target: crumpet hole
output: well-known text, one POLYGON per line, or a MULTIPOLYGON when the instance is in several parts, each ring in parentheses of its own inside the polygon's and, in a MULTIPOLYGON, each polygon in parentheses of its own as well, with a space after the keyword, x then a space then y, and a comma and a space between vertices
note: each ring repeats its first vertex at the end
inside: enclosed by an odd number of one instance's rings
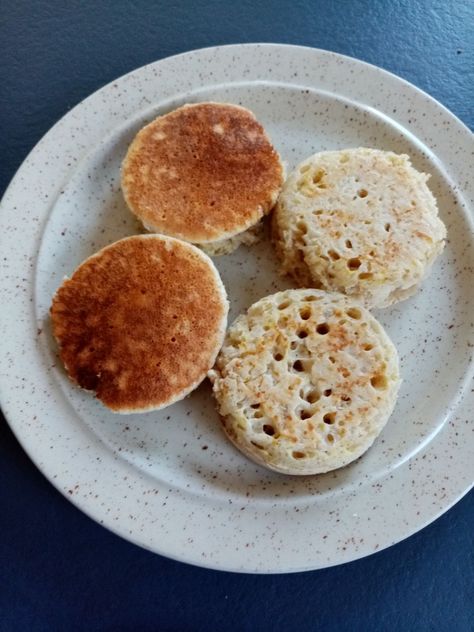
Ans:
POLYGON ((311 315, 311 311, 310 308, 305 306, 300 309, 299 313, 302 320, 307 320, 309 319, 311 315))
POLYGON ((264 424, 266 425, 263 425, 263 432, 268 435, 272 437, 275 433, 275 429, 272 425, 268 424, 264 424))
POLYGON ((351 318, 357 320, 361 319, 362 315, 361 311, 357 308, 348 308, 350 309, 346 310, 347 315, 351 318))
POLYGON ((313 175, 312 179, 314 184, 320 184, 325 174, 325 171, 322 169, 318 169, 313 175))
POLYGON ((360 189, 358 192, 358 196, 361 198, 363 198, 367 197, 368 193, 368 191, 364 189, 360 189))
POLYGON ((320 398, 319 392, 317 390, 313 389, 314 390, 309 391, 304 398, 308 403, 313 404, 317 402, 320 398))
POLYGON ((300 221, 296 224, 297 228, 303 235, 307 233, 308 229, 306 222, 300 221))
POLYGON ((356 270, 361 266, 361 262, 359 258, 352 258, 348 260, 347 265, 350 270, 356 270))
POLYGON ((329 331, 329 327, 327 323, 320 323, 322 324, 318 324, 316 328, 317 333, 321 335, 326 335, 329 331))
POLYGON ((329 397, 332 393, 332 389, 325 389, 323 392, 324 396, 329 397))
POLYGON ((306 455, 304 452, 298 451, 293 451, 292 454, 293 458, 297 459, 301 459, 306 457, 306 455))
POLYGON ((386 376, 382 374, 376 374, 378 375, 374 375, 371 379, 370 382, 373 387, 374 388, 378 390, 383 390, 387 388, 388 384, 386 376))
POLYGON ((334 424, 336 416, 336 414, 335 412, 332 412, 324 414, 323 419, 324 423, 330 425, 334 424))

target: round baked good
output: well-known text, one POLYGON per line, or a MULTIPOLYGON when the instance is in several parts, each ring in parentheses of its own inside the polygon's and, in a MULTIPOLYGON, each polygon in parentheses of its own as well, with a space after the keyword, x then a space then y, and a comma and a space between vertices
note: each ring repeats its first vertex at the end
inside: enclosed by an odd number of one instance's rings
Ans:
POLYGON ((70 379, 83 388, 95 392, 97 396, 110 410, 119 413, 143 412, 160 409, 181 399, 198 386, 214 363, 224 337, 228 307, 225 290, 218 273, 210 258, 197 248, 187 243, 162 235, 143 235, 125 238, 104 248, 84 261, 69 279, 65 279, 53 298, 51 314, 54 335, 59 345, 60 355, 70 379))
POLYGON ((233 443, 245 454, 258 463, 276 471, 288 474, 318 474, 344 466, 362 455, 371 445, 386 423, 394 407, 400 382, 397 351, 380 324, 366 309, 352 299, 339 294, 310 289, 284 291, 261 299, 231 325, 210 377, 225 431, 233 443))
POLYGON ((235 105, 210 102, 186 105, 154 120, 139 132, 130 146, 122 167, 122 187, 125 199, 130 209, 141 221, 147 230, 174 236, 198 245, 212 255, 226 254, 242 243, 251 244, 256 238, 255 228, 265 214, 273 208, 284 179, 282 164, 263 127, 249 110, 235 105))
POLYGON ((443 250, 446 233, 445 226, 438 216, 437 204, 426 183, 429 176, 413 169, 408 156, 372 149, 360 148, 317 153, 300 164, 286 181, 273 216, 272 232, 274 244, 281 260, 283 272, 292 276, 300 285, 345 293, 355 298, 368 307, 385 307, 411 296, 427 275, 437 255, 443 250))

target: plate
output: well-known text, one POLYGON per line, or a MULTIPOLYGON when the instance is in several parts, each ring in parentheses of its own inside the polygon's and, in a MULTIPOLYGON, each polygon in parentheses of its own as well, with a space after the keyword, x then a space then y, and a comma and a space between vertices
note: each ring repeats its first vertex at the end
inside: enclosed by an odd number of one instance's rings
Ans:
MULTIPOLYGON (((73 109, 38 143, 16 175, 3 200, 0 243, 5 269, 1 282, 3 301, 0 324, 4 353, 0 383, 2 407, 15 434, 36 465, 65 496, 96 521, 130 541, 171 558, 211 568, 247 572, 285 572, 314 569, 353 560, 389 546, 423 527, 449 508, 471 487, 474 476, 472 441, 472 396, 468 389, 473 370, 469 340, 474 298, 472 290, 473 235, 469 211, 473 203, 472 159, 473 139, 467 128, 437 102, 403 80, 367 64, 329 52, 301 47, 265 44, 218 47, 190 52, 145 66, 104 87, 73 109), (205 100, 232 102, 251 108, 264 125, 290 168, 315 151, 364 145, 411 154, 415 167, 433 174, 430 183, 450 235, 446 249, 416 297, 377 314, 399 349, 404 380, 396 410, 379 439, 365 456, 346 468, 316 477, 287 477, 263 470, 238 453, 222 434, 207 382, 185 400, 160 412, 123 416, 110 414, 95 398, 71 385, 57 359, 47 312, 56 287, 82 260, 105 245, 141 229, 125 206, 119 187, 119 167, 129 143, 142 124, 184 103, 205 100)), ((276 274, 277 265, 268 241, 215 260, 231 297, 231 318, 261 297, 291 285, 276 274)))

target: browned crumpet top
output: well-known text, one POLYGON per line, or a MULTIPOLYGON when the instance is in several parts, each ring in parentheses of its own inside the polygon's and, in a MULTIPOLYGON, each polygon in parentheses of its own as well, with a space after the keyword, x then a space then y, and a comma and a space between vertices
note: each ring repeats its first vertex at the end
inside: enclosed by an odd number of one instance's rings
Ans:
POLYGON ((262 127, 251 112, 239 106, 214 103, 202 103, 194 105, 187 105, 155 120, 140 131, 132 142, 123 165, 122 186, 127 204, 149 230, 166 233, 198 244, 218 240, 240 233, 253 225, 274 206, 283 181, 283 171, 280 159, 262 127))
POLYGON ((126 238, 103 249, 85 261, 61 286, 54 297, 51 309, 53 332, 59 344, 61 358, 72 380, 85 389, 96 391, 97 396, 106 406, 118 412, 137 412, 162 407, 184 396, 202 380, 212 365, 222 342, 226 324, 227 302, 224 287, 210 259, 193 246, 164 236, 146 235, 126 238))

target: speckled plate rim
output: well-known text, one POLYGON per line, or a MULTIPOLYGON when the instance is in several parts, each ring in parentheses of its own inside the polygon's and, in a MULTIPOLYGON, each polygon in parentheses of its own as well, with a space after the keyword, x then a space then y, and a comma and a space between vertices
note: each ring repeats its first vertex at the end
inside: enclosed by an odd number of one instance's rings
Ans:
POLYGON ((380 490, 364 489, 298 508, 298 520, 288 504, 271 503, 251 520, 251 504, 214 506, 212 501, 177 492, 158 491, 159 500, 137 515, 122 507, 124 488, 132 495, 157 494, 155 483, 110 451, 86 428, 75 424, 69 405, 59 392, 36 342, 36 324, 33 303, 36 257, 40 240, 52 203, 92 145, 109 133, 115 125, 150 105, 207 85, 234 82, 268 80, 325 91, 372 109, 390 118, 431 148, 453 183, 455 191, 467 209, 473 209, 474 183, 461 175, 472 157, 474 146, 472 134, 452 113, 426 94, 400 78, 374 66, 334 53, 311 48, 274 44, 242 44, 197 50, 157 61, 121 77, 84 100, 57 123, 38 143, 20 168, 2 199, 0 247, 6 268, 0 282, 4 305, 0 313, 0 330, 5 359, 0 370, 0 400, 9 425, 32 460, 57 489, 94 520, 132 542, 173 559, 220 570, 267 573, 311 570, 354 560, 398 542, 427 525, 452 506, 473 486, 472 432, 473 395, 468 388, 460 392, 450 416, 441 431, 409 461, 386 476, 380 490), (48 435, 47 419, 52 413, 64 419, 64 435, 77 447, 73 473, 58 473, 56 459, 47 447, 56 437, 48 435), (320 518, 328 512, 340 515, 337 528, 324 536, 320 518), (107 514, 93 497, 103 495, 125 511, 107 514), (190 519, 194 525, 192 536, 172 526, 190 519), (136 88, 151 81, 157 85, 145 95, 136 88), (38 190, 33 198, 25 182, 34 178, 38 190), (86 134, 74 135, 86 117, 89 126, 86 134), (41 430, 43 441, 39 442, 31 431, 32 424, 41 430), (95 496, 74 491, 81 486, 98 492, 95 496), (306 67, 305 75, 295 78, 295 69, 306 67), (98 452, 101 458, 101 468, 93 465, 98 452), (278 531, 287 537, 279 540, 272 537, 278 531), (397 94, 396 109, 390 97, 397 94), (414 117, 412 112, 423 112, 423 117, 414 117), (43 165, 40 179, 38 165, 43 165))

